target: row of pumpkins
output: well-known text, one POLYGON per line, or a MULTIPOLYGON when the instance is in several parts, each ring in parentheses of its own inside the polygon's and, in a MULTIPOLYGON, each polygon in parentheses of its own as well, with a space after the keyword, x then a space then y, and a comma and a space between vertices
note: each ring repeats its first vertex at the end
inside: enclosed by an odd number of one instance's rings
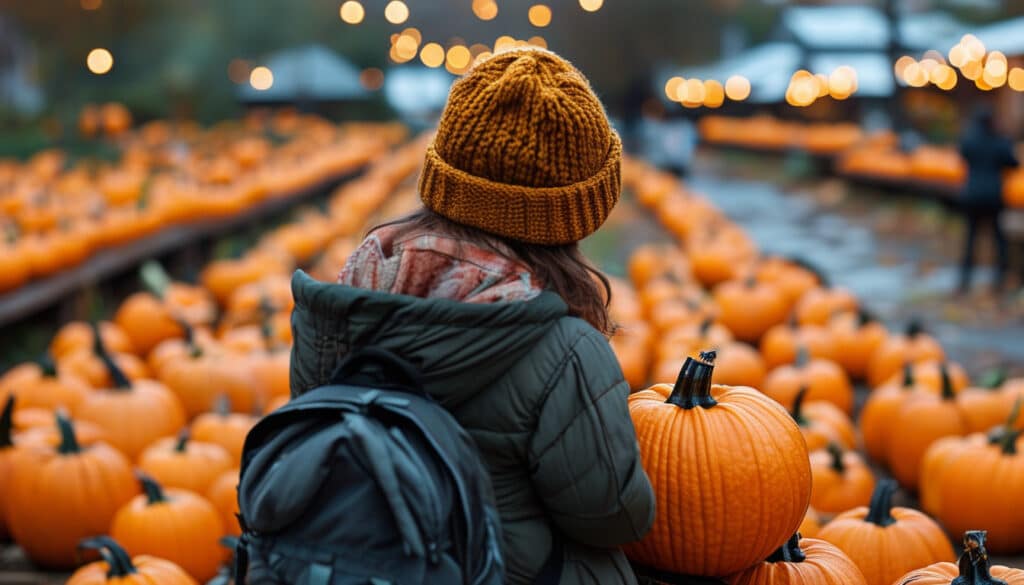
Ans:
POLYGON ((988 554, 1024 553, 1024 417, 1019 416, 1024 394, 1024 380, 993 380, 990 388, 972 387, 964 368, 947 360, 941 344, 915 324, 904 333, 892 332, 868 314, 849 291, 829 285, 822 274, 799 260, 761 257, 749 237, 702 196, 687 191, 675 178, 635 160, 624 166, 623 181, 675 239, 674 244, 639 247, 630 257, 627 281, 615 281, 611 311, 623 329, 611 342, 633 389, 628 405, 637 431, 642 460, 658 499, 654 529, 641 541, 626 547, 627 556, 656 575, 666 573, 720 578, 732 583, 887 585, 917 583, 999 583, 1024 583, 1024 570, 988 567, 988 554), (892 504, 899 487, 918 495, 925 512, 892 504), (855 380, 871 389, 854 425, 855 380), (859 448, 896 478, 876 480, 859 448), (958 567, 947 532, 964 540, 966 549, 958 567))
MULTIPOLYGON (((866 134, 857 126, 852 124, 813 123, 809 124, 781 120, 766 115, 750 119, 731 118, 722 116, 709 116, 702 119, 699 125, 701 138, 711 144, 746 147, 780 151, 795 149, 821 155, 836 156, 836 172, 841 176, 862 176, 907 183, 939 184, 950 189, 958 189, 964 185, 967 175, 967 165, 954 146, 921 145, 908 152, 902 152, 898 147, 898 137, 889 130, 866 134)), ((1015 170, 1008 173, 1004 187, 1004 198, 1009 206, 1024 207, 1024 170, 1015 170)))
POLYGON ((268 234, 242 258, 209 262, 196 285, 171 281, 157 264, 145 264, 140 272, 148 290, 131 295, 120 304, 111 321, 67 323, 52 339, 45 358, 15 366, 0 378, 0 541, 10 537, 38 567, 68 570, 80 564, 83 554, 98 554, 105 560, 80 568, 69 583, 197 583, 215 579, 231 552, 218 541, 239 533, 236 491, 243 440, 259 417, 283 404, 289 397, 291 274, 297 265, 307 266, 315 277, 333 282, 358 236, 376 215, 389 216, 409 210, 415 197, 401 197, 411 189, 404 185, 419 167, 427 136, 377 157, 364 175, 339 187, 329 200, 327 212, 309 211, 268 234), (322 250, 322 257, 314 263, 308 250, 322 250), (344 216, 345 226, 332 219, 344 216))
POLYGON ((177 224, 237 215, 265 200, 291 197, 301 190, 364 165, 404 138, 404 128, 395 125, 358 123, 338 126, 323 119, 283 110, 273 115, 254 115, 204 130, 195 125, 153 121, 118 139, 122 157, 116 164, 87 159, 72 161, 65 152, 54 149, 38 153, 24 163, 0 159, 0 269, 0 292, 14 289, 33 279, 41 278, 75 267, 102 249, 128 244, 177 224))

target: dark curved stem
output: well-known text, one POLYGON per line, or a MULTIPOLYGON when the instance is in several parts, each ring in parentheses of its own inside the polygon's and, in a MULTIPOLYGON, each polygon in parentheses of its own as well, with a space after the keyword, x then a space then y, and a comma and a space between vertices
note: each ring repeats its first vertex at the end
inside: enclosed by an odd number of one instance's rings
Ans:
POLYGON ((56 364, 48 352, 44 352, 35 360, 34 360, 41 370, 44 377, 51 378, 56 377, 58 373, 56 368, 56 364))
POLYGON ((948 371, 947 364, 942 363, 939 365, 940 371, 942 394, 943 400, 952 400, 955 398, 955 394, 948 371))
POLYGON ((79 543, 78 549, 95 550, 108 565, 107 579, 115 579, 138 573, 128 553, 115 541, 111 538, 106 536, 85 539, 79 543))
POLYGON ((55 416, 57 426, 61 439, 57 452, 63 455, 71 455, 80 453, 82 450, 75 433, 74 427, 72 422, 64 412, 58 411, 55 416))
POLYGON ((135 473, 140 483, 147 498, 147 505, 152 505, 168 501, 164 493, 162 486, 153 478, 140 471, 135 473))
POLYGON ((714 317, 708 315, 701 323, 699 327, 699 333, 702 338, 707 336, 708 332, 713 324, 714 322, 714 317))
POLYGON ((826 446, 827 450, 832 457, 831 468, 841 475, 845 474, 846 468, 843 460, 844 452, 842 448, 838 444, 831 442, 826 446))
POLYGON ((923 334, 925 331, 922 322, 918 319, 914 318, 909 322, 905 333, 906 337, 913 339, 919 335, 923 334))
POLYGON ((964 550, 960 557, 958 562, 960 573, 951 583, 951 585, 1007 585, 1005 581, 992 577, 990 573, 990 559, 985 544, 987 531, 967 531, 964 535, 964 550))
POLYGON ((894 524, 896 521, 891 513, 892 507, 892 499, 897 489, 897 485, 896 481, 889 479, 879 480, 876 486, 871 499, 869 509, 865 521, 884 527, 894 524))
POLYGON ((670 403, 685 409, 691 409, 697 407, 710 408, 718 404, 711 395, 711 381, 713 370, 713 363, 716 357, 716 351, 700 352, 699 361, 688 356, 682 367, 672 392, 666 402, 670 403))
POLYGON ((108 352, 102 339, 99 326, 96 322, 92 322, 91 325, 93 331, 94 341, 94 352, 99 358, 107 369, 112 380, 114 389, 121 390, 130 390, 132 386, 131 382, 123 372, 116 364, 108 352))
POLYGON ((806 386, 802 386, 797 393, 794 399, 790 415, 799 426, 806 426, 810 423, 803 415, 802 408, 808 390, 806 386))
POLYGON ((809 353, 805 345, 800 344, 797 348, 795 359, 795 366, 798 368, 804 368, 808 363, 810 359, 809 353))
POLYGON ((214 413, 222 417, 226 417, 230 415, 232 411, 230 397, 226 394, 221 394, 216 399, 214 407, 214 413))
POLYGON ((0 415, 0 449, 5 449, 13 447, 12 431, 13 425, 13 415, 14 405, 16 400, 13 393, 8 396, 0 415))
POLYGON ((159 299, 163 300, 167 290, 171 283, 171 279, 161 264, 154 260, 149 260, 143 264, 139 271, 140 279, 146 288, 148 290, 159 299))
POLYGON ((778 549, 770 556, 766 560, 766 562, 775 563, 779 562, 796 563, 804 562, 806 559, 806 555, 799 546, 799 542, 801 537, 798 532, 791 537, 778 549))
POLYGON ((909 389, 915 384, 913 366, 912 362, 908 361, 903 364, 903 378, 902 383, 903 389, 909 389))
POLYGON ((858 328, 862 328, 867 325, 878 320, 870 313, 870 312, 863 308, 860 308, 857 313, 858 317, 858 328))
POLYGON ((989 436, 989 443, 993 445, 998 445, 1004 455, 1012 456, 1017 454, 1017 448, 1016 443, 1022 432, 1016 429, 1016 423, 1021 411, 1022 402, 1022 398, 1018 397, 1015 401, 1007 421, 1004 425, 993 430, 989 436))
POLYGON ((175 451, 179 453, 185 453, 187 449, 187 445, 190 439, 190 432, 187 427, 179 431, 175 447, 175 451))
POLYGON ((1008 377, 1008 368, 1004 365, 1000 365, 983 374, 981 387, 994 390, 997 389, 1004 384, 1008 377))

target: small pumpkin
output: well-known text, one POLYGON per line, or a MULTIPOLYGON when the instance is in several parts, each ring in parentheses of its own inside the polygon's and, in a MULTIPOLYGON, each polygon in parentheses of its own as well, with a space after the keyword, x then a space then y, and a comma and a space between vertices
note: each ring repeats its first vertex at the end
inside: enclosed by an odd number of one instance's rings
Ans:
POLYGON ((785 321, 788 311, 788 304, 782 292, 773 284, 760 282, 755 278, 751 277, 743 280, 734 280, 720 284, 714 289, 713 297, 719 308, 718 320, 729 329, 737 339, 752 343, 757 343, 769 329, 785 321))
MULTIPOLYGON (((954 362, 937 360, 915 361, 912 365, 914 379, 917 385, 928 389, 937 394, 942 391, 942 371, 944 368, 948 376, 954 392, 958 393, 970 385, 970 380, 964 368, 959 364, 954 362)), ((903 376, 902 371, 889 377, 883 385, 897 383, 903 376)))
MULTIPOLYGON (((111 378, 105 361, 92 350, 83 349, 71 352, 57 361, 57 368, 60 373, 75 377, 85 381, 93 388, 102 388, 111 386, 114 382, 111 378)), ((151 377, 148 367, 139 357, 133 354, 113 352, 109 356, 126 377, 132 380, 146 379, 151 377)))
POLYGON ((114 322, 121 327, 131 339, 134 346, 141 355, 146 355, 163 340, 182 337, 184 334, 178 320, 169 311, 157 296, 149 292, 137 292, 123 301, 114 316, 114 322))
POLYGON ((132 559, 120 545, 108 537, 97 537, 82 541, 78 548, 98 551, 103 560, 91 563, 80 568, 71 576, 65 585, 200 585, 180 567, 169 561, 142 554, 132 559))
POLYGON ((1020 506, 1024 487, 1024 440, 1015 425, 1020 409, 1019 401, 1007 424, 997 429, 987 438, 982 435, 950 438, 931 447, 925 457, 926 464, 922 465, 922 485, 928 486, 929 498, 921 497, 927 508, 950 532, 959 533, 977 526, 985 526, 988 531, 988 549, 997 554, 1013 554, 1024 552, 1024 507, 1020 506))
POLYGON ((1013 392, 1009 392, 1001 388, 971 387, 963 390, 957 394, 957 401, 966 420, 969 432, 975 433, 988 431, 1001 424, 1004 419, 1012 413, 1016 401, 1021 399, 1024 395, 1013 392))
POLYGON ((241 528, 238 519, 239 510, 237 488, 240 476, 240 469, 236 467, 222 473, 211 485, 206 494, 207 499, 217 508, 225 528, 225 534, 237 536, 241 535, 241 528))
POLYGON ((796 361, 798 349, 804 346, 811 358, 819 358, 832 360, 836 359, 836 349, 832 337, 826 328, 816 325, 798 325, 794 319, 789 319, 785 323, 777 325, 768 330, 762 338, 759 347, 765 362, 770 369, 786 364, 791 364, 796 361))
POLYGON ((225 449, 217 444, 192 441, 188 429, 183 429, 177 438, 167 437, 152 444, 140 455, 138 467, 165 486, 189 490, 201 494, 205 494, 213 482, 225 471, 237 465, 225 449))
POLYGON ((817 511, 829 514, 836 514, 870 503, 875 483, 874 476, 861 457, 856 452, 845 450, 836 443, 831 443, 823 450, 814 451, 809 455, 812 473, 812 483, 811 504, 817 511))
POLYGON ((833 544, 847 554, 862 571, 869 585, 890 585, 900 576, 913 569, 954 558, 953 549, 941 528, 928 516, 916 510, 892 506, 892 500, 897 488, 896 482, 888 479, 877 482, 869 507, 861 506, 840 514, 822 529, 818 537, 833 544))
POLYGON ((858 303, 856 297, 849 291, 843 288, 826 288, 818 287, 807 291, 797 302, 794 310, 798 323, 805 325, 813 324, 823 326, 827 325, 829 321, 834 315, 844 312, 854 312, 858 310, 858 303))
MULTIPOLYGON (((50 344, 49 350, 51 355, 58 359, 79 350, 90 350, 94 345, 94 328, 86 321, 72 321, 63 326, 58 330, 50 344)), ((135 349, 130 339, 122 329, 112 322, 102 321, 99 326, 104 343, 108 350, 120 353, 134 353, 135 349)))
POLYGON ((10 467, 6 516, 10 533, 32 562, 45 568, 69 568, 77 565, 76 546, 82 538, 105 532, 117 510, 138 492, 129 461, 113 447, 101 442, 86 446, 80 445, 70 420, 58 412, 56 422, 62 439, 58 446, 35 444, 16 449, 10 467))
POLYGON ((822 527, 822 523, 819 514, 815 511, 813 507, 809 507, 801 524, 798 531, 801 535, 807 534, 807 538, 816 538, 822 527))
POLYGON ((912 365, 908 363, 904 367, 903 376, 899 384, 891 384, 875 389, 868 397, 862 409, 859 424, 865 450, 870 459, 880 464, 888 464, 889 438, 897 414, 908 397, 915 394, 928 392, 927 388, 917 386, 914 379, 912 365))
POLYGON ((763 562, 730 578, 728 585, 867 585, 864 575, 849 557, 840 550, 827 542, 810 538, 802 538, 798 532, 763 562))
POLYGON ((909 325, 905 334, 901 335, 890 335, 876 350, 869 361, 867 376, 867 380, 870 387, 879 387, 895 374, 899 373, 904 364, 930 360, 943 361, 945 357, 945 353, 940 344, 931 336, 925 333, 920 323, 914 321, 909 325))
POLYGON ((834 362, 818 358, 810 358, 805 348, 799 348, 795 364, 780 366, 771 371, 765 379, 763 389, 764 393, 774 399, 787 408, 791 408, 796 396, 801 389, 806 389, 807 400, 823 400, 833 404, 848 414, 853 410, 854 396, 853 387, 842 368, 834 362))
POLYGON ((850 377, 857 380, 863 380, 867 377, 868 365, 873 355, 888 337, 888 332, 884 325, 875 319, 866 311, 862 309, 857 312, 847 312, 833 316, 828 325, 834 350, 834 358, 850 377))
POLYGON ((800 298, 808 291, 823 284, 822 276, 818 270, 804 262, 778 257, 771 257, 760 262, 757 268, 756 275, 759 281, 774 283, 781 290, 789 308, 793 307, 800 298))
POLYGON ((800 427, 810 453, 824 448, 831 443, 837 443, 847 449, 852 449, 856 447, 856 432, 850 419, 837 406, 825 401, 812 401, 805 404, 806 388, 800 390, 794 400, 790 414, 800 427))
POLYGON ((220 445, 227 451, 233 461, 240 462, 245 439, 250 429, 256 424, 257 420, 254 416, 240 413, 232 413, 228 396, 221 396, 214 411, 200 415, 193 422, 191 428, 191 436, 193 440, 220 445))
POLYGON ((1024 570, 998 565, 994 566, 990 564, 985 531, 969 531, 964 534, 964 550, 957 564, 950 562, 938 562, 910 572, 896 580, 892 585, 1024 585, 1024 570))
POLYGON ((966 420, 957 401, 948 376, 943 368, 943 393, 937 396, 931 392, 911 394, 904 402, 893 418, 893 426, 889 433, 888 450, 888 463, 894 477, 909 489, 916 490, 919 485, 919 481, 922 461, 927 450, 934 442, 944 437, 966 435, 968 431, 966 420))
POLYGON ((139 474, 139 480, 144 493, 134 498, 119 510, 113 520, 110 530, 111 537, 123 545, 124 549, 134 555, 150 555, 173 562, 202 583, 215 576, 228 551, 218 545, 224 529, 218 510, 203 497, 191 491, 171 488, 165 490, 154 478, 139 474))
POLYGON ((0 377, 0 398, 13 395, 17 395, 19 408, 39 408, 49 410, 63 408, 74 415, 83 400, 93 391, 86 381, 70 373, 58 371, 47 356, 35 362, 27 362, 16 366, 0 377))
POLYGON ((187 416, 194 417, 209 411, 214 407, 219 396, 225 394, 229 397, 232 407, 239 412, 252 412, 257 405, 266 399, 261 394, 263 386, 256 382, 245 357, 216 345, 207 347, 192 344, 187 355, 165 362, 159 373, 159 379, 176 394, 184 406, 187 416))
POLYGON ((131 381, 118 369, 100 341, 94 351, 104 362, 114 383, 109 387, 92 393, 79 405, 78 412, 82 420, 92 422, 103 428, 110 443, 132 459, 136 458, 147 446, 159 438, 172 435, 185 424, 185 412, 178 398, 163 385, 153 380, 143 380, 131 381))
POLYGON ((796 424, 785 410, 752 388, 712 385, 715 352, 704 352, 699 359, 688 358, 684 364, 674 386, 659 384, 629 396, 629 408, 636 429, 642 461, 657 497, 657 515, 653 528, 643 540, 624 547, 628 556, 639 563, 675 573, 726 577, 765 558, 795 532, 803 519, 810 498, 810 472, 805 443, 796 424), (751 484, 760 487, 755 493, 748 489, 751 484), (719 478, 714 482, 706 482, 705 477, 719 478), (686 540, 675 537, 687 533, 686 540))

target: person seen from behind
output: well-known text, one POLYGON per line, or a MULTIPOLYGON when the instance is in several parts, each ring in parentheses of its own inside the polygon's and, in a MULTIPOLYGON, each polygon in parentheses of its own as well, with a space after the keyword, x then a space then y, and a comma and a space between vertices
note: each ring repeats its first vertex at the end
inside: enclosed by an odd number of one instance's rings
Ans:
POLYGON ((987 226, 991 228, 997 257, 992 291, 997 294, 1002 290, 1009 260, 1006 238, 1000 222, 1003 205, 1003 172, 1019 165, 1010 140, 999 134, 995 127, 992 111, 986 107, 976 112, 960 143, 960 153, 966 161, 968 169, 968 178, 960 202, 966 225, 965 239, 957 293, 964 296, 969 290, 974 261, 976 236, 980 229, 987 226))
POLYGON ((426 391, 452 414, 474 439, 488 470, 500 513, 508 584, 532 584, 552 556, 561 564, 560 584, 632 584, 637 581, 619 546, 642 538, 653 524, 655 499, 643 467, 627 405, 628 386, 606 338, 615 329, 607 309, 609 282, 582 256, 577 242, 600 228, 619 198, 621 143, 585 76, 557 55, 542 49, 515 49, 487 58, 454 83, 418 183, 423 207, 410 215, 374 228, 346 262, 336 286, 297 277, 295 282, 296 314, 322 315, 328 309, 331 318, 296 320, 291 382, 294 395, 323 384, 339 356, 366 346, 380 347, 406 359, 421 371, 426 391), (323 339, 344 340, 326 349, 323 339))

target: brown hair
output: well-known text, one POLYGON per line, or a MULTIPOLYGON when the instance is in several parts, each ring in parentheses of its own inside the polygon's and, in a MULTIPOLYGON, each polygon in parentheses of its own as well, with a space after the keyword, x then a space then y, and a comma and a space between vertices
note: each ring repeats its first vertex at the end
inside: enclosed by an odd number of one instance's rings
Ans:
POLYGON ((611 299, 611 288, 609 280, 585 258, 576 243, 561 245, 548 245, 532 244, 504 238, 473 227, 454 222, 426 208, 422 208, 410 214, 373 227, 370 233, 385 227, 398 226, 403 234, 416 232, 435 233, 440 232, 484 247, 498 254, 523 263, 545 288, 558 294, 568 305, 569 314, 583 319, 605 335, 612 335, 616 327, 608 312, 608 305, 611 299))

